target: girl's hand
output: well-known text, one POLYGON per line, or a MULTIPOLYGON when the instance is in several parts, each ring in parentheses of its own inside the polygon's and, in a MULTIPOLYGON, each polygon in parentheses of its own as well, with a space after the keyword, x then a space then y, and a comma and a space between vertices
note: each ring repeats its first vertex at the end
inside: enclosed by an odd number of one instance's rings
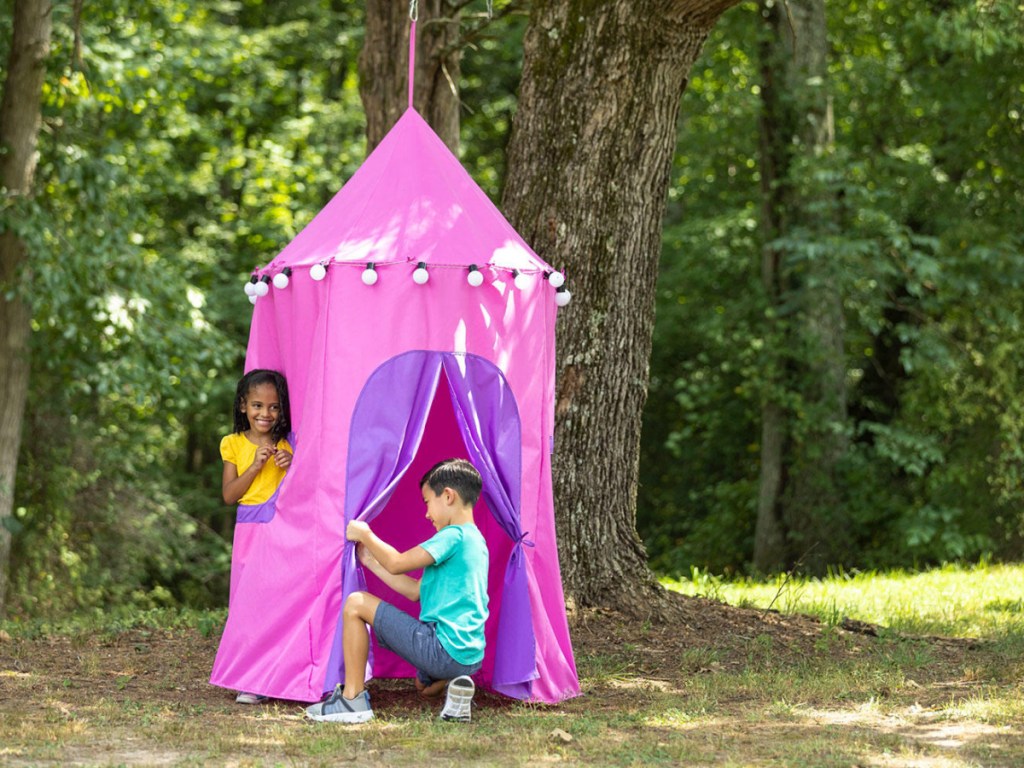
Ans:
POLYGON ((370 528, 364 521, 351 521, 348 525, 346 531, 347 540, 359 543, 362 542, 366 535, 370 533, 370 528))
POLYGON ((292 453, 280 448, 274 455, 274 461, 277 466, 283 469, 287 469, 290 465, 292 461, 292 453))
POLYGON ((257 469, 261 469, 268 459, 276 453, 277 451, 276 447, 270 446, 261 446, 257 448, 253 464, 257 469))

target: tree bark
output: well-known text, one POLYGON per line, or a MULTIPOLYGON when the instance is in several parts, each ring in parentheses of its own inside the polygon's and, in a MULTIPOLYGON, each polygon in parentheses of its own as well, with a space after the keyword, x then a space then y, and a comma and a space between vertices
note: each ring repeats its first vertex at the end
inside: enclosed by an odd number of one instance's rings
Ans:
POLYGON ((773 309, 770 332, 777 350, 769 368, 774 378, 762 408, 761 474, 754 559, 756 569, 769 572, 798 562, 812 572, 822 573, 829 564, 841 563, 847 548, 847 527, 836 472, 847 450, 847 405, 842 296, 835 263, 825 257, 821 244, 835 228, 826 191, 805 176, 797 179, 799 161, 824 157, 832 146, 827 78, 828 44, 824 0, 790 0, 784 5, 774 0, 762 0, 762 14, 769 30, 762 57, 761 163, 764 249, 761 278, 773 309), (778 239, 799 234, 806 246, 814 242, 816 255, 804 255, 798 268, 792 251, 778 245, 778 239), (785 306, 796 307, 798 313, 783 319, 785 306), (798 400, 799 413, 785 405, 798 400))
POLYGON ((664 206, 676 139, 676 118, 689 71, 716 19, 737 0, 658 2, 654 0, 536 0, 524 41, 524 68, 510 146, 503 208, 513 225, 545 260, 565 270, 574 301, 559 318, 555 454, 553 468, 561 566, 567 597, 579 607, 603 605, 646 610, 660 594, 635 527, 641 414, 647 392, 655 291, 664 206))
POLYGON ((768 400, 762 406, 762 431, 760 453, 760 471, 757 516, 754 541, 753 566, 759 573, 772 573, 784 570, 788 563, 788 554, 781 514, 781 492, 784 482, 783 471, 785 432, 785 415, 781 406, 773 400, 768 400))
MULTIPOLYGON (((368 153, 373 150, 408 107, 408 56, 410 23, 408 4, 391 0, 367 0, 364 43, 359 60, 360 93, 367 119, 368 153)), ((460 76, 459 21, 458 4, 449 0, 419 0, 413 102, 417 110, 451 150, 457 154, 459 142, 459 99, 457 86, 460 76)))
MULTIPOLYGON (((11 539, 9 526, 12 518, 14 486, 29 379, 30 310, 22 294, 23 271, 28 261, 27 247, 17 233, 9 228, 0 233, 0 617, 5 613, 11 539)), ((15 4, 10 53, 0 106, 0 183, 4 187, 5 207, 17 204, 17 198, 30 195, 37 161, 37 145, 41 122, 41 103, 46 61, 50 49, 52 4, 50 0, 17 0, 15 4)))

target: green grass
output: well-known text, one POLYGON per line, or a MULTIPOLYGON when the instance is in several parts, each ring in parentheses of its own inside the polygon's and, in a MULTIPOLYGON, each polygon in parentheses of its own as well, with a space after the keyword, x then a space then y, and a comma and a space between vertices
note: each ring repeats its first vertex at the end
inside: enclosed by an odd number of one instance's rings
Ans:
POLYGON ((707 597, 737 606, 775 609, 785 613, 801 613, 815 616, 826 624, 834 625, 846 618, 867 622, 905 634, 998 640, 1006 636, 1024 634, 1024 566, 980 564, 968 567, 952 565, 917 573, 900 571, 841 573, 825 579, 779 576, 766 581, 742 580, 727 581, 696 569, 689 580, 663 580, 666 587, 684 594, 707 597))

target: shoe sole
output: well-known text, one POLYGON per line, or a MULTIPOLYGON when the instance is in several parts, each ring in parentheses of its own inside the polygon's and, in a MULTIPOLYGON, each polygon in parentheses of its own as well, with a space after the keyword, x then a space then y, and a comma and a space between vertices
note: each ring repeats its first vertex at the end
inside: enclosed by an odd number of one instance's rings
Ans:
POLYGON ((269 697, 261 696, 255 696, 257 697, 248 698, 236 697, 235 702, 244 705, 257 705, 265 703, 269 700, 269 697))
POLYGON ((355 712, 345 712, 329 714, 314 714, 307 711, 307 716, 314 721, 327 722, 337 722, 351 724, 355 724, 367 722, 373 718, 373 711, 355 712))
POLYGON ((442 720, 449 722, 456 722, 467 723, 471 722, 471 714, 472 702, 475 691, 475 685, 470 678, 464 676, 453 679, 449 685, 445 705, 440 716, 442 720), (449 706, 458 712, 464 709, 468 713, 464 715, 448 714, 449 706))

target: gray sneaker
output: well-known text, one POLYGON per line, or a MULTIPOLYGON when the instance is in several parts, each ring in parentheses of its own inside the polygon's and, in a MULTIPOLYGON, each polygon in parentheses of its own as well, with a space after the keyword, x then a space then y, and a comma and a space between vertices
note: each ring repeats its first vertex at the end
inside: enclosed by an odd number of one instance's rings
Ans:
POLYGON ((264 703, 270 699, 266 696, 247 692, 239 692, 236 698, 236 703, 250 705, 256 705, 264 703))
POLYGON ((467 676, 460 676, 451 680, 448 686, 445 704, 440 716, 444 721, 464 722, 471 722, 471 707, 475 690, 475 686, 471 678, 467 676))
POLYGON ((344 698, 342 685, 338 684, 330 697, 324 701, 307 707, 306 715, 313 720, 347 723, 361 723, 366 722, 373 718, 369 694, 365 690, 351 700, 344 698))

